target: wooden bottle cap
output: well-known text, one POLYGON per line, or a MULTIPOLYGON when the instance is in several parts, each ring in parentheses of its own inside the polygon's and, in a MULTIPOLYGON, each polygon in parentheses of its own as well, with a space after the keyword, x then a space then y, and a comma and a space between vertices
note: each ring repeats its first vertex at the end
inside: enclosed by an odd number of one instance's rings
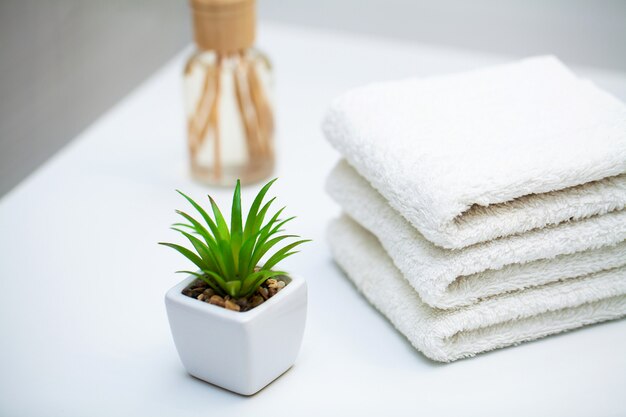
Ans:
POLYGON ((194 39, 198 47, 203 50, 214 50, 220 52, 233 52, 249 48, 253 45, 255 37, 256 13, 255 0, 190 0, 194 31, 194 39))

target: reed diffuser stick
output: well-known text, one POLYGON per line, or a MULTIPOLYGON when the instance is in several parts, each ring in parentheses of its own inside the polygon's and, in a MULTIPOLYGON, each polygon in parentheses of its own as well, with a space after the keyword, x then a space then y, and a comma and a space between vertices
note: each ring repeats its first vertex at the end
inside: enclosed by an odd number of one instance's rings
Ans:
POLYGON ((252 162, 259 154, 260 150, 258 146, 259 126, 258 116, 251 99, 247 77, 247 68, 249 65, 245 60, 243 56, 239 55, 237 61, 235 83, 237 102, 245 131, 245 135, 248 157, 252 162))
POLYGON ((258 73, 254 65, 248 65, 247 79, 253 106, 258 119, 258 141, 260 149, 260 153, 265 156, 270 156, 273 152, 271 140, 274 128, 273 123, 273 113, 258 77, 258 73))
POLYGON ((221 55, 218 53, 216 66, 217 72, 215 87, 215 103, 212 107, 212 111, 210 119, 210 124, 213 128, 214 152, 214 174, 216 179, 220 181, 222 174, 221 153, 219 117, 219 106, 221 91, 221 77, 223 64, 221 55))
POLYGON ((197 102, 194 112, 190 114, 188 120, 189 140, 190 150, 193 157, 197 153, 205 138, 203 132, 207 132, 206 131, 210 110, 216 105, 214 92, 215 78, 215 73, 213 69, 208 66, 204 68, 204 76, 203 87, 201 91, 201 95, 197 102))

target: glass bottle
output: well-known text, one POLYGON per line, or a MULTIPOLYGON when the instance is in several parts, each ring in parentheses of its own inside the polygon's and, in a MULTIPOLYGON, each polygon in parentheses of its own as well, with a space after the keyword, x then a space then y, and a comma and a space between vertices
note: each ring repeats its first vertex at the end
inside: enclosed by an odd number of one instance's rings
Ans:
POLYGON ((188 133, 188 143, 191 171, 194 178, 207 184, 232 186, 239 178, 244 185, 260 181, 272 175, 274 164, 273 136, 274 132, 271 65, 267 57, 252 47, 255 29, 255 0, 191 0, 193 16, 195 41, 197 49, 188 60, 184 71, 185 99, 188 133))

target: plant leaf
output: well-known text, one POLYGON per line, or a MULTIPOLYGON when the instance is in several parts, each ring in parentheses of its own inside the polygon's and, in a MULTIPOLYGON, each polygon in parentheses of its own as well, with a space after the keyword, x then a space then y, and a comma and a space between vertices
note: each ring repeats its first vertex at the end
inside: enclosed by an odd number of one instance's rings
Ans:
POLYGON ((242 281, 236 280, 234 281, 229 281, 225 283, 225 289, 228 294, 232 297, 237 298, 239 298, 240 294, 240 290, 242 286, 242 281))
POLYGON ((271 230, 273 226, 277 220, 279 216, 285 208, 283 207, 276 213, 260 231, 256 244, 251 257, 249 267, 251 271, 259 261, 261 257, 256 255, 257 253, 270 236, 271 230))
POLYGON ((211 230, 212 230, 213 234, 217 236, 217 227, 211 218, 205 210, 197 203, 195 201, 179 190, 175 190, 186 199, 201 215, 211 230))
POLYGON ((272 185, 278 178, 274 178, 265 185, 261 189, 256 196, 249 210, 245 225, 243 237, 244 240, 255 234, 256 233, 252 230, 254 226, 256 217, 258 216, 258 211, 267 192, 272 185))
MULTIPOLYGON (((204 238, 206 242, 210 249, 210 251, 213 256, 215 263, 219 268, 219 271, 223 274, 227 274, 226 266, 225 262, 218 244, 215 240, 209 233, 203 225, 201 224, 188 214, 178 210, 176 212, 191 222, 194 226, 194 230, 204 238)), ((183 231, 173 228, 181 233, 183 233, 183 231)))
POLYGON ((221 295, 224 295, 225 293, 215 282, 210 280, 208 276, 205 274, 201 274, 196 272, 190 271, 186 271, 182 270, 184 271, 176 271, 176 273, 183 273, 192 275, 208 284, 211 288, 221 295))
POLYGON ((204 269, 219 270, 218 262, 214 255, 209 246, 196 237, 180 229, 172 228, 185 236, 190 242, 196 250, 198 254, 205 263, 204 269))
POLYGON ((288 254, 289 251, 295 247, 303 243, 309 242, 311 240, 299 240, 288 245, 279 250, 270 257, 267 262, 263 265, 262 269, 267 270, 271 269, 275 265, 283 259, 292 254, 288 254))
POLYGON ((287 275, 287 273, 282 271, 257 271, 247 277, 243 284, 242 289, 242 296, 248 296, 255 292, 261 284, 270 278, 281 275, 287 275))
MULTIPOLYGON (((259 248, 267 242, 267 240, 275 234, 281 232, 280 227, 289 221, 294 220, 295 216, 284 220, 275 226, 268 232, 268 229, 273 225, 269 223, 264 227, 262 235, 257 242, 257 248, 259 248)), ((256 261, 252 261, 256 264, 260 261, 261 256, 257 256, 255 252, 256 261)), ((300 237, 294 235, 292 237, 300 237)))
POLYGON ((215 284, 219 287, 222 294, 227 294, 228 292, 226 288, 226 281, 218 274, 212 271, 207 270, 203 270, 204 273, 215 280, 215 284))
MULTIPOLYGON (((180 210, 176 210, 176 213, 180 215, 186 219, 191 223, 194 230, 203 237, 208 245, 210 241, 215 242, 215 239, 204 226, 188 214, 180 210)), ((178 224, 174 224, 175 227, 178 224)))
POLYGON ((261 209, 256 217, 255 217, 253 226, 252 227, 252 233, 254 234, 258 232, 262 227, 263 221, 271 205, 276 199, 275 197, 271 199, 261 208, 261 209))
POLYGON ((249 275, 252 271, 254 265, 251 267, 251 259, 253 251, 257 242, 256 241, 260 232, 257 233, 245 240, 240 250, 238 262, 238 272, 240 277, 244 278, 249 275))
POLYGON ((230 235, 227 224, 218 206, 212 197, 208 196, 209 197, 213 212, 215 217, 217 228, 217 233, 216 237, 226 242, 230 242, 230 235))
POLYGON ((182 227, 188 228, 190 229, 194 232, 197 233, 194 226, 184 223, 175 223, 171 226, 182 227))
POLYGON ((196 265, 198 268, 203 269, 205 268, 203 261, 200 257, 188 249, 179 245, 170 243, 162 242, 158 244, 170 247, 176 250, 196 265))
POLYGON ((236 265, 238 265, 239 252, 241 248, 243 236, 241 204, 241 199, 240 180, 237 180, 233 197, 231 212, 231 247, 234 263, 236 265))
POLYGON ((286 207, 283 207, 277 211, 272 217, 264 226, 260 228, 261 234, 260 232, 259 240, 263 243, 269 234, 272 228, 278 220, 278 218, 282 213, 286 207))
POLYGON ((297 216, 293 216, 279 222, 272 230, 270 233, 270 235, 275 234, 273 233, 279 232, 281 227, 285 225, 286 223, 295 219, 296 217, 297 216))
POLYGON ((225 277, 226 281, 229 281, 237 279, 237 273, 233 257, 231 248, 228 241, 220 240, 218 244, 219 246, 219 253, 220 253, 225 266, 225 277))
POLYGON ((175 271, 175 273, 183 273, 196 276, 198 278, 200 278, 202 274, 201 274, 197 272, 190 271, 184 270, 178 270, 180 271, 175 271))
POLYGON ((300 236, 294 235, 283 235, 272 239, 264 243, 256 248, 253 258, 251 258, 251 262, 256 266, 264 255, 274 246, 283 240, 287 238, 296 238, 300 236))

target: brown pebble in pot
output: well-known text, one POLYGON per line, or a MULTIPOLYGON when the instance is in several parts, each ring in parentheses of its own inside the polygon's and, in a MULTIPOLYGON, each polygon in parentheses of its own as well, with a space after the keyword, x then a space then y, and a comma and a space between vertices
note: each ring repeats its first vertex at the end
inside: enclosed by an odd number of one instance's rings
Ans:
POLYGON ((237 304, 231 300, 229 299, 230 300, 226 300, 225 303, 224 307, 229 310, 238 311, 240 311, 241 307, 237 304))
POLYGON ((258 289, 258 293, 266 300, 269 298, 269 294, 268 289, 263 287, 259 287, 258 289))
POLYGON ((251 300, 250 303, 250 308, 252 308, 256 307, 264 302, 264 300, 262 296, 258 295, 254 295, 251 300))
POLYGON ((222 307, 225 307, 225 301, 223 298, 218 295, 214 295, 209 299, 209 303, 222 307))

